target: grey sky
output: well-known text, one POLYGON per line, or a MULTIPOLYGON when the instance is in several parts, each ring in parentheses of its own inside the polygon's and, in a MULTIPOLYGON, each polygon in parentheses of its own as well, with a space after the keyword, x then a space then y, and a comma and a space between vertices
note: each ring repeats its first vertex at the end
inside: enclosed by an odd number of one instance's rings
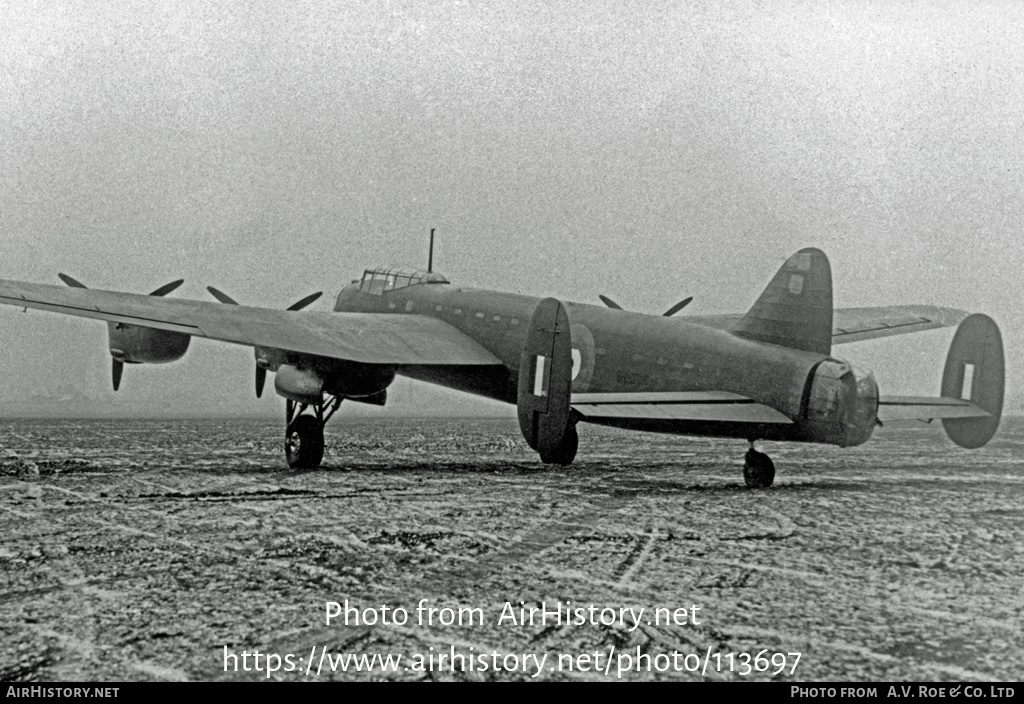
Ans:
MULTIPOLYGON (((205 285, 219 286, 244 303, 283 307, 312 290, 335 292, 367 266, 385 262, 424 265, 428 228, 439 228, 436 268, 461 283, 596 303, 601 292, 636 310, 659 312, 689 294, 693 313, 746 310, 787 255, 804 246, 820 246, 832 260, 837 306, 931 303, 990 313, 1002 327, 1008 354, 1008 401, 1018 407, 1024 263, 1024 8, 1018 3, 577 3, 365 3, 29 2, 6 0, 0 7, 0 277, 56 283, 59 270, 97 287, 144 292, 177 277, 187 282, 175 295, 207 300, 205 285)), ((104 325, 48 314, 0 310, 0 398, 68 382, 112 404, 159 396, 181 413, 226 400, 245 408, 252 396, 252 352, 199 341, 184 361, 165 367, 128 368, 118 400, 110 390, 104 325)), ((836 348, 837 354, 875 369, 884 392, 936 393, 950 331, 836 348)), ((463 408, 455 396, 401 381, 392 397, 397 406, 463 408)), ((251 407, 273 409, 280 401, 272 395, 251 407)))

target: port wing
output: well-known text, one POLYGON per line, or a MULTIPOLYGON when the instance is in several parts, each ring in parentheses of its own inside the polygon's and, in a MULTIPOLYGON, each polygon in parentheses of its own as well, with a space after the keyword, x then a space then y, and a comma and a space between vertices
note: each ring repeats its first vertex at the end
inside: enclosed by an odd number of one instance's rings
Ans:
POLYGON ((248 346, 269 347, 363 363, 407 365, 501 365, 500 360, 471 338, 444 321, 412 314, 334 313, 288 311, 178 299, 171 299, 93 289, 62 287, 0 279, 0 304, 31 308, 179 333, 248 346))

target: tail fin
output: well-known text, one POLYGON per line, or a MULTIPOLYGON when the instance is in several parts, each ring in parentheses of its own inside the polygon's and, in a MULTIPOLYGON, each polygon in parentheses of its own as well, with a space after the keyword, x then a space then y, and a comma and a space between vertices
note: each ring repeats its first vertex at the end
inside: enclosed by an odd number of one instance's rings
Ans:
POLYGON ((955 334, 948 353, 943 374, 941 393, 943 397, 968 400, 992 415, 984 418, 943 418, 943 424, 947 434, 956 444, 971 450, 985 445, 994 434, 999 426, 1004 397, 1005 372, 1003 347, 999 328, 991 318, 982 314, 974 314, 962 321, 955 334))
POLYGON ((817 248, 805 248, 790 257, 775 276, 747 314, 732 327, 731 332, 739 337, 827 355, 831 353, 833 317, 832 281, 830 264, 825 254, 817 248))

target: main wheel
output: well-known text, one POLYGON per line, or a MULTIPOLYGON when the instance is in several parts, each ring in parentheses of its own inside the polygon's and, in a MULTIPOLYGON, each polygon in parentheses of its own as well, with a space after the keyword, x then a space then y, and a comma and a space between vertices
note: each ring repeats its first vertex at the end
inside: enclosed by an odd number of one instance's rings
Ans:
POLYGON ((769 456, 750 448, 745 456, 744 477, 747 488, 762 489, 770 487, 773 483, 775 472, 774 464, 769 456))
POLYGON ((541 460, 546 464, 556 464, 566 466, 571 464, 575 457, 578 447, 578 434, 576 430, 575 424, 570 423, 562 440, 558 447, 550 454, 541 454, 541 460))
POLYGON ((312 469, 318 467, 322 460, 324 449, 324 443, 323 424, 314 416, 307 414, 298 417, 287 427, 285 443, 285 452, 289 467, 295 469, 312 469))

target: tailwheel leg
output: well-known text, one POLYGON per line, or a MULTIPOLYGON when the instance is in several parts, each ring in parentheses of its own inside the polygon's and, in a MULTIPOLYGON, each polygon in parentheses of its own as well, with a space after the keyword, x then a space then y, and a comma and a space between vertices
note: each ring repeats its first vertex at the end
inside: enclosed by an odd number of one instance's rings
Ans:
POLYGON ((770 487, 774 482, 775 468, 769 456, 756 450, 754 446, 754 441, 750 440, 750 448, 745 455, 744 478, 747 488, 762 489, 770 487))
POLYGON ((319 403, 313 404, 313 413, 305 413, 308 404, 297 404, 291 400, 286 400, 286 416, 287 424, 285 442, 285 453, 289 467, 295 469, 313 469, 319 467, 322 461, 324 450, 324 426, 340 405, 342 399, 338 397, 328 396, 319 403))

